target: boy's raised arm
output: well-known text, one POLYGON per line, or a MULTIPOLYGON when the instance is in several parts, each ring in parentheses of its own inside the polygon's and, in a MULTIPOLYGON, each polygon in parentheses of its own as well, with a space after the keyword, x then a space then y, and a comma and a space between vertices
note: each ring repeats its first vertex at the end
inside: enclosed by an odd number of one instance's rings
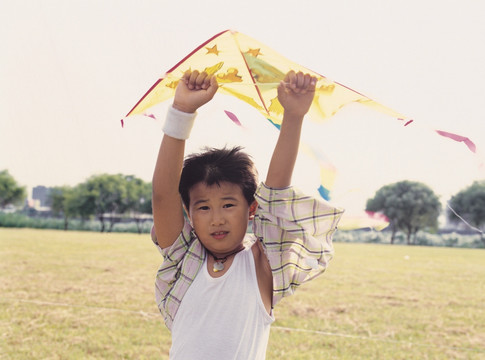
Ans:
POLYGON ((278 86, 278 99, 283 107, 284 111, 283 121, 277 143, 275 147, 268 171, 267 177, 265 183, 269 188, 284 188, 290 186, 292 175, 298 152, 302 124, 304 116, 308 111, 313 101, 315 90, 316 78, 301 72, 297 73, 290 71, 286 76, 284 81, 278 86))
POLYGON ((183 164, 185 145, 185 141, 188 137, 197 109, 212 99, 218 87, 214 77, 208 76, 205 72, 201 73, 197 71, 187 71, 177 86, 173 105, 169 112, 164 128, 165 133, 160 147, 152 181, 152 203, 154 223, 154 228, 158 245, 162 248, 170 247, 180 234, 184 224, 182 202, 178 190, 181 172, 183 164))

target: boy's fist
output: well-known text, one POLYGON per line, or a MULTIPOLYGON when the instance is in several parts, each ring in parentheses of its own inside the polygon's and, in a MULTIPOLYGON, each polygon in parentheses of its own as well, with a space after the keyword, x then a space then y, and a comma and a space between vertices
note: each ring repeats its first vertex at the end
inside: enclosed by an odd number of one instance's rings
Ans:
POLYGON ((177 86, 174 99, 173 106, 176 109, 188 113, 194 113, 197 109, 211 100, 216 92, 217 92, 218 86, 215 76, 210 76, 205 72, 200 72, 196 70, 192 71, 188 70, 184 75, 177 86))
POLYGON ((285 110, 286 114, 302 117, 308 112, 313 100, 315 92, 316 81, 317 81, 316 77, 300 72, 296 73, 292 70, 286 74, 284 81, 282 81, 278 87, 278 99, 285 110))

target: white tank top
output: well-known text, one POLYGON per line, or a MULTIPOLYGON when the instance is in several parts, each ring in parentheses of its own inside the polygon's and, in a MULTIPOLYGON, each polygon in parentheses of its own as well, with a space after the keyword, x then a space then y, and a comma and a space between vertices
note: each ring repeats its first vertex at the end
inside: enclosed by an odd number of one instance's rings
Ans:
POLYGON ((170 359, 177 360, 201 360, 260 359, 265 359, 271 324, 275 318, 267 313, 262 300, 258 285, 254 260, 251 248, 249 247, 236 255, 231 266, 225 274, 218 278, 211 277, 207 269, 207 257, 194 281, 187 291, 175 317, 172 329, 172 346, 170 352, 170 359))

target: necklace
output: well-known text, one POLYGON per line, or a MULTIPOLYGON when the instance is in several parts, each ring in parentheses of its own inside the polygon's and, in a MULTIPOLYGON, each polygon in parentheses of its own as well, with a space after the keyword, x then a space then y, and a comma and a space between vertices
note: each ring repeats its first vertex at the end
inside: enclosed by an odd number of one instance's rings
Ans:
POLYGON ((234 255, 245 249, 245 247, 243 247, 225 256, 220 258, 216 257, 213 253, 206 248, 206 251, 212 256, 215 261, 213 265, 213 272, 216 273, 220 271, 223 271, 225 267, 224 264, 230 256, 234 255))

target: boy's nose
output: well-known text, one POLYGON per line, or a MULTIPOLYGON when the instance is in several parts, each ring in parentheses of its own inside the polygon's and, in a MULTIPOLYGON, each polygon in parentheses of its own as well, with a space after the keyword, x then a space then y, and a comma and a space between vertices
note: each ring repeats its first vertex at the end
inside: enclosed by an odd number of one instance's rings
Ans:
POLYGON ((219 212, 215 211, 213 214, 212 221, 212 225, 215 226, 223 225, 225 222, 224 216, 219 212))

